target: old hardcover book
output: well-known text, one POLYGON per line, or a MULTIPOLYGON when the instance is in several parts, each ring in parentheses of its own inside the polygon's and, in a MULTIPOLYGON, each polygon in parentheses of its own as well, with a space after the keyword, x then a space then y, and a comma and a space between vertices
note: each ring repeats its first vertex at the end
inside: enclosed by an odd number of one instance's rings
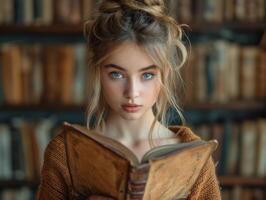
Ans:
POLYGON ((241 147, 240 152, 240 175, 247 177, 251 177, 255 176, 255 172, 256 154, 256 143, 258 135, 257 130, 256 124, 253 121, 249 120, 244 120, 241 125, 241 129, 240 146, 241 147))
POLYGON ((259 52, 259 60, 256 70, 255 81, 256 79, 255 87, 256 85, 256 99, 261 100, 263 100, 265 98, 266 94, 266 69, 265 65, 266 61, 266 50, 261 49, 259 52))
POLYGON ((32 98, 32 86, 33 68, 35 67, 33 64, 33 58, 32 60, 33 54, 33 48, 29 47, 30 46, 23 45, 21 48, 22 57, 21 74, 21 80, 22 98, 23 102, 21 103, 27 104, 31 104, 32 98))
POLYGON ((256 146, 256 160, 255 175, 258 177, 262 178, 266 178, 266 119, 262 118, 261 118, 256 121, 256 125, 258 133, 257 137, 256 146))
POLYGON ((73 102, 73 85, 74 79, 73 81, 74 75, 73 77, 74 71, 74 66, 75 68, 74 61, 75 63, 74 54, 74 48, 68 45, 65 45, 63 46, 58 47, 57 56, 57 77, 58 84, 60 85, 58 89, 58 100, 64 104, 62 105, 72 104, 73 102))
POLYGON ((13 44, 3 45, 1 54, 2 76, 3 92, 5 103, 14 105, 21 104, 23 101, 23 93, 21 85, 22 81, 22 59, 21 48, 17 45, 13 44))
POLYGON ((42 103, 49 103, 58 102, 57 95, 58 91, 58 87, 57 80, 58 82, 57 71, 58 67, 57 65, 58 49, 57 51, 58 47, 57 45, 52 45, 54 46, 45 46, 42 51, 43 53, 42 59, 43 67, 42 65, 43 83, 43 90, 42 97, 41 99, 42 103))
POLYGON ((73 125, 65 123, 63 128, 65 139, 67 160, 72 182, 72 194, 78 198, 86 198, 91 194, 95 194, 107 196, 120 200, 129 199, 138 199, 151 200, 162 199, 166 200, 183 199, 187 197, 201 170, 211 155, 213 151, 217 148, 218 142, 215 140, 206 141, 202 140, 195 140, 191 142, 162 145, 151 149, 145 153, 140 162, 131 150, 121 143, 97 132, 78 125, 73 125))
POLYGON ((252 46, 242 47, 242 61, 240 71, 240 88, 241 98, 243 98, 243 100, 251 100, 255 99, 256 81, 256 68, 258 61, 258 51, 257 47, 252 46))

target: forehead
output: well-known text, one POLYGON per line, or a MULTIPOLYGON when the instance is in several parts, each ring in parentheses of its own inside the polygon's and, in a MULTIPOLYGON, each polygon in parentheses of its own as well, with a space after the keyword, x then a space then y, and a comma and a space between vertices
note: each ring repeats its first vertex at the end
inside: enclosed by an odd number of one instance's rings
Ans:
POLYGON ((152 59, 144 49, 140 46, 133 42, 125 42, 118 45, 114 48, 110 48, 110 51, 108 52, 109 56, 107 58, 104 62, 103 65, 114 64, 120 66, 128 71, 137 71, 148 66, 155 65, 155 64, 152 59))

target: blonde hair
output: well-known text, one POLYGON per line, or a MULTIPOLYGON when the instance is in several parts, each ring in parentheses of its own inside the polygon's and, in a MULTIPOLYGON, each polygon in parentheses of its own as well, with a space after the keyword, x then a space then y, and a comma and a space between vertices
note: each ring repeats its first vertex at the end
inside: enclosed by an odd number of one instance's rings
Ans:
POLYGON ((167 13, 165 5, 163 0, 104 0, 99 5, 98 11, 93 20, 88 20, 85 24, 84 30, 88 46, 88 74, 89 78, 88 91, 87 126, 90 129, 100 127, 104 121, 108 111, 108 107, 101 92, 100 73, 100 66, 108 56, 108 49, 126 41, 132 41, 144 48, 148 54, 160 69, 161 75, 161 89, 157 101, 153 107, 155 118, 150 129, 148 138, 151 147, 155 146, 152 139, 152 132, 157 120, 166 126, 168 126, 167 112, 170 107, 174 108, 177 112, 183 124, 185 123, 179 104, 178 92, 182 87, 183 82, 180 73, 180 69, 186 61, 187 55, 187 51, 182 41, 182 27, 171 17, 167 13))

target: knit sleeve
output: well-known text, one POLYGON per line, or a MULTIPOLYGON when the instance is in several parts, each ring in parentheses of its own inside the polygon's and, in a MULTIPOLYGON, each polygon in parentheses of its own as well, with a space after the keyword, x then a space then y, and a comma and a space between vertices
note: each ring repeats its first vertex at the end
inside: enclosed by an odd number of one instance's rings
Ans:
POLYGON ((222 198, 221 197, 220 189, 216 173, 215 167, 212 156, 210 158, 205 165, 201 171, 201 172, 197 180, 192 188, 191 192, 188 198, 188 200, 219 200, 222 198))
POLYGON ((38 189, 37 196, 36 200, 56 200, 67 199, 68 194, 68 190, 70 183, 70 177, 69 172, 67 166, 66 155, 64 141, 63 134, 60 134, 53 139, 52 139, 46 148, 44 156, 44 161, 41 172, 41 182, 38 189))

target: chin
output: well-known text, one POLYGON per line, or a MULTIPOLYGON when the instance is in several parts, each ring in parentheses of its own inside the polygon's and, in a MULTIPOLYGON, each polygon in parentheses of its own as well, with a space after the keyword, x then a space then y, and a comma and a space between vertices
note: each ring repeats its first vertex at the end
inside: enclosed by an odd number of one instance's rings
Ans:
POLYGON ((141 118, 142 116, 142 114, 140 113, 123 113, 120 115, 123 119, 128 120, 136 120, 141 118))

